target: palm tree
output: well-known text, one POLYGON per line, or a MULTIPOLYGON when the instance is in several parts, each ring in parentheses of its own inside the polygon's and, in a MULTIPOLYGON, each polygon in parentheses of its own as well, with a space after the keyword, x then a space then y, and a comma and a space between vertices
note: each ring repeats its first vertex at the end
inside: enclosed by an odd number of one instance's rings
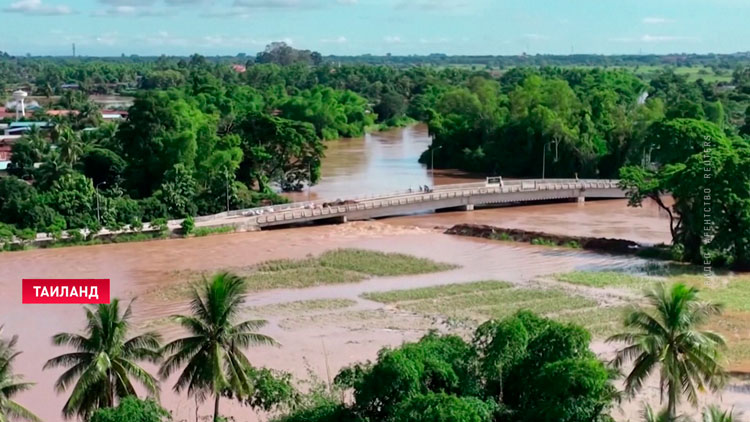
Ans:
MULTIPOLYGON (((22 377, 13 373, 12 368, 13 361, 21 353, 14 350, 17 340, 17 336, 13 336, 10 340, 5 340, 0 337, 0 422, 8 422, 12 420, 18 420, 34 422, 41 420, 36 415, 13 400, 15 395, 32 387, 34 383, 23 382, 22 377)), ((2 334, 3 327, 0 325, 0 334, 2 334)))
POLYGON ((65 126, 61 130, 56 141, 60 155, 60 158, 67 164, 71 166, 75 164, 80 158, 83 153, 83 144, 80 138, 80 136, 69 127, 65 126))
POLYGON ((703 412, 702 418, 703 422, 734 422, 734 414, 733 410, 722 410, 717 406, 713 405, 705 408, 703 412))
POLYGON ((53 344, 69 346, 76 350, 71 353, 67 353, 51 359, 44 365, 44 369, 65 366, 69 368, 58 378, 55 387, 58 392, 63 392, 72 386, 71 394, 62 411, 65 418, 77 415, 85 420, 95 409, 114 406, 116 401, 130 395, 137 395, 131 379, 138 381, 150 395, 158 396, 159 388, 158 381, 151 375, 138 365, 138 361, 158 362, 159 358, 160 338, 158 334, 150 332, 126 339, 130 327, 131 305, 121 315, 118 299, 113 299, 110 304, 101 304, 96 307, 85 307, 87 323, 85 336, 71 333, 60 333, 53 336, 53 344))
POLYGON ((238 397, 246 396, 251 389, 247 374, 250 363, 242 350, 253 345, 273 345, 277 344, 273 338, 253 332, 267 324, 266 320, 252 320, 236 323, 244 298, 246 283, 244 279, 236 275, 224 272, 215 275, 194 290, 191 305, 192 316, 175 316, 174 319, 189 332, 189 336, 172 341, 163 348, 166 358, 160 370, 160 375, 164 379, 184 365, 183 369, 174 386, 174 391, 179 392, 187 387, 188 393, 203 401, 207 395, 214 395, 214 421, 218 420, 220 396, 227 391, 238 397))
POLYGON ((679 422, 684 421, 686 422, 690 420, 683 416, 671 416, 666 408, 656 412, 648 405, 646 405, 643 410, 642 414, 643 422, 679 422))
POLYGON ((697 329, 710 317, 721 313, 721 305, 699 301, 697 289, 678 283, 668 288, 661 283, 645 292, 645 298, 650 306, 646 308, 635 308, 626 317, 624 323, 627 331, 608 338, 612 342, 623 342, 627 345, 617 352, 613 365, 620 368, 625 361, 634 360, 634 366, 625 381, 625 392, 632 394, 639 390, 648 376, 658 367, 660 371, 660 387, 663 395, 666 388, 667 400, 667 411, 670 418, 674 419, 681 392, 685 394, 692 405, 698 406, 698 393, 707 387, 715 391, 723 386, 726 376, 720 360, 720 350, 725 347, 725 340, 716 333, 697 329))

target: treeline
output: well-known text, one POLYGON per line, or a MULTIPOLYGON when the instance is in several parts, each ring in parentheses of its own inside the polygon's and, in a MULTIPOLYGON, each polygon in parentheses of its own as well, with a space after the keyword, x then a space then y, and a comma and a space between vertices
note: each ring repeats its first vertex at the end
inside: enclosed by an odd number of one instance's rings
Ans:
POLYGON ((740 66, 747 66, 750 62, 750 53, 720 54, 619 55, 574 54, 566 55, 536 54, 523 54, 500 56, 492 55, 454 55, 440 54, 418 55, 391 55, 325 56, 324 60, 338 63, 352 64, 388 65, 411 66, 427 65, 438 66, 469 66, 503 68, 519 67, 576 66, 611 67, 664 66, 683 66, 692 67, 701 66, 732 70, 740 66))
MULTIPOLYGON (((659 420, 680 420, 677 407, 683 398, 698 408, 700 392, 721 390, 727 375, 722 365, 723 337, 699 328, 710 317, 721 312, 720 305, 701 301, 697 289, 678 284, 668 287, 660 283, 646 292, 644 306, 633 308, 624 319, 625 331, 608 339, 622 344, 611 363, 600 360, 590 349, 591 334, 577 325, 565 324, 523 310, 502 320, 491 320, 479 326, 469 341, 455 335, 427 334, 418 341, 380 350, 375 361, 361 362, 345 368, 329 383, 314 382, 306 392, 299 391, 290 374, 253 366, 245 353, 250 346, 279 346, 274 339, 259 332, 266 320, 239 320, 247 287, 245 279, 221 272, 195 288, 189 314, 172 316, 185 335, 164 344, 158 332, 148 331, 131 337, 132 311, 117 300, 87 309, 84 334, 62 332, 53 336, 53 344, 72 349, 45 362, 44 369, 65 368, 55 384, 58 391, 70 395, 62 410, 62 417, 94 422, 167 421, 170 415, 155 402, 163 382, 176 374, 173 391, 186 394, 197 402, 213 400, 213 421, 221 421, 221 400, 234 400, 253 410, 275 413, 277 422, 612 422, 611 411, 622 398, 628 398, 642 389, 651 373, 659 372, 659 391, 667 400, 659 420), (625 377, 623 392, 614 387, 623 366, 635 362, 625 377), (144 361, 160 365, 155 376, 141 366, 144 361), (147 401, 137 400, 137 390, 145 393, 147 401)), ((13 400, 18 393, 32 387, 13 371, 16 338, 0 338, 0 419, 38 421, 37 416, 13 400)), ((705 420, 731 421, 731 411, 722 413, 730 418, 705 420)), ((707 408, 706 413, 723 414, 716 408, 707 408)))

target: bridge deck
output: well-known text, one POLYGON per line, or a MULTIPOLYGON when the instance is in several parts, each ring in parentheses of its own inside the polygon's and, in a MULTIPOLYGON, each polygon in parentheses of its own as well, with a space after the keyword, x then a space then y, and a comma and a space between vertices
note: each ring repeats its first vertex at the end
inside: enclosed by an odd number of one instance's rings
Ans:
POLYGON ((405 192, 346 201, 337 205, 320 201, 292 204, 279 208, 268 207, 264 210, 246 211, 237 216, 263 212, 259 215, 251 215, 248 224, 264 227, 295 224, 319 220, 336 219, 342 221, 366 219, 461 207, 472 210, 475 205, 483 206, 507 203, 527 202, 577 198, 622 198, 626 196, 619 186, 619 180, 534 179, 503 182, 503 186, 478 183, 438 186, 431 192, 405 192))

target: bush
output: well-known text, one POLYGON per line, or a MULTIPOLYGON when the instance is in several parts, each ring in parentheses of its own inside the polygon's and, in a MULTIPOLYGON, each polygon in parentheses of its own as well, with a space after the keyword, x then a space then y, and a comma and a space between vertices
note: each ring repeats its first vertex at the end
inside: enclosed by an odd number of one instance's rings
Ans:
POLYGON ((355 383, 356 406, 361 415, 373 420, 380 420, 390 418, 400 402, 414 395, 431 393, 474 394, 479 390, 476 381, 477 377, 473 370, 473 350, 459 336, 442 336, 432 333, 425 336, 417 343, 406 344, 395 350, 384 350, 379 354, 378 362, 355 383))
POLYGON ((170 414, 164 409, 151 399, 141 400, 134 396, 130 396, 123 399, 116 408, 105 408, 96 410, 88 422, 162 422, 171 420, 170 414))
POLYGON ((151 221, 150 225, 152 229, 161 233, 165 233, 168 230, 167 221, 165 218, 158 218, 151 221))
POLYGON ((192 216, 188 216, 182 221, 181 226, 182 231, 184 236, 188 236, 192 233, 195 228, 195 221, 193 217, 192 216))
POLYGON ((410 398, 401 404, 396 411, 393 422, 490 422, 496 406, 485 402, 475 397, 460 397, 443 393, 430 393, 425 395, 418 395, 410 398))

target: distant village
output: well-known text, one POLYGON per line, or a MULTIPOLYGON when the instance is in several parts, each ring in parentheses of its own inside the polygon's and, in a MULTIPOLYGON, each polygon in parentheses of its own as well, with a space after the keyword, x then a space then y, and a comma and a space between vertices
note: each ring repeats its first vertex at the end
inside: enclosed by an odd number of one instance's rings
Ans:
MULTIPOLYGON (((31 96, 28 92, 33 92, 31 87, 22 87, 11 92, 5 93, 5 101, 0 110, 0 175, 5 173, 11 160, 13 145, 26 133, 33 129, 37 129, 48 136, 55 127, 66 119, 77 116, 81 111, 60 107, 60 96, 31 96)), ((114 95, 89 95, 87 99, 97 106, 102 121, 118 121, 126 118, 128 114, 127 109, 133 104, 133 97, 114 95)), ((64 84, 60 87, 63 92, 68 91, 78 91, 80 87, 76 84, 64 84)), ((96 128, 90 127, 82 130, 93 130, 96 128)))

